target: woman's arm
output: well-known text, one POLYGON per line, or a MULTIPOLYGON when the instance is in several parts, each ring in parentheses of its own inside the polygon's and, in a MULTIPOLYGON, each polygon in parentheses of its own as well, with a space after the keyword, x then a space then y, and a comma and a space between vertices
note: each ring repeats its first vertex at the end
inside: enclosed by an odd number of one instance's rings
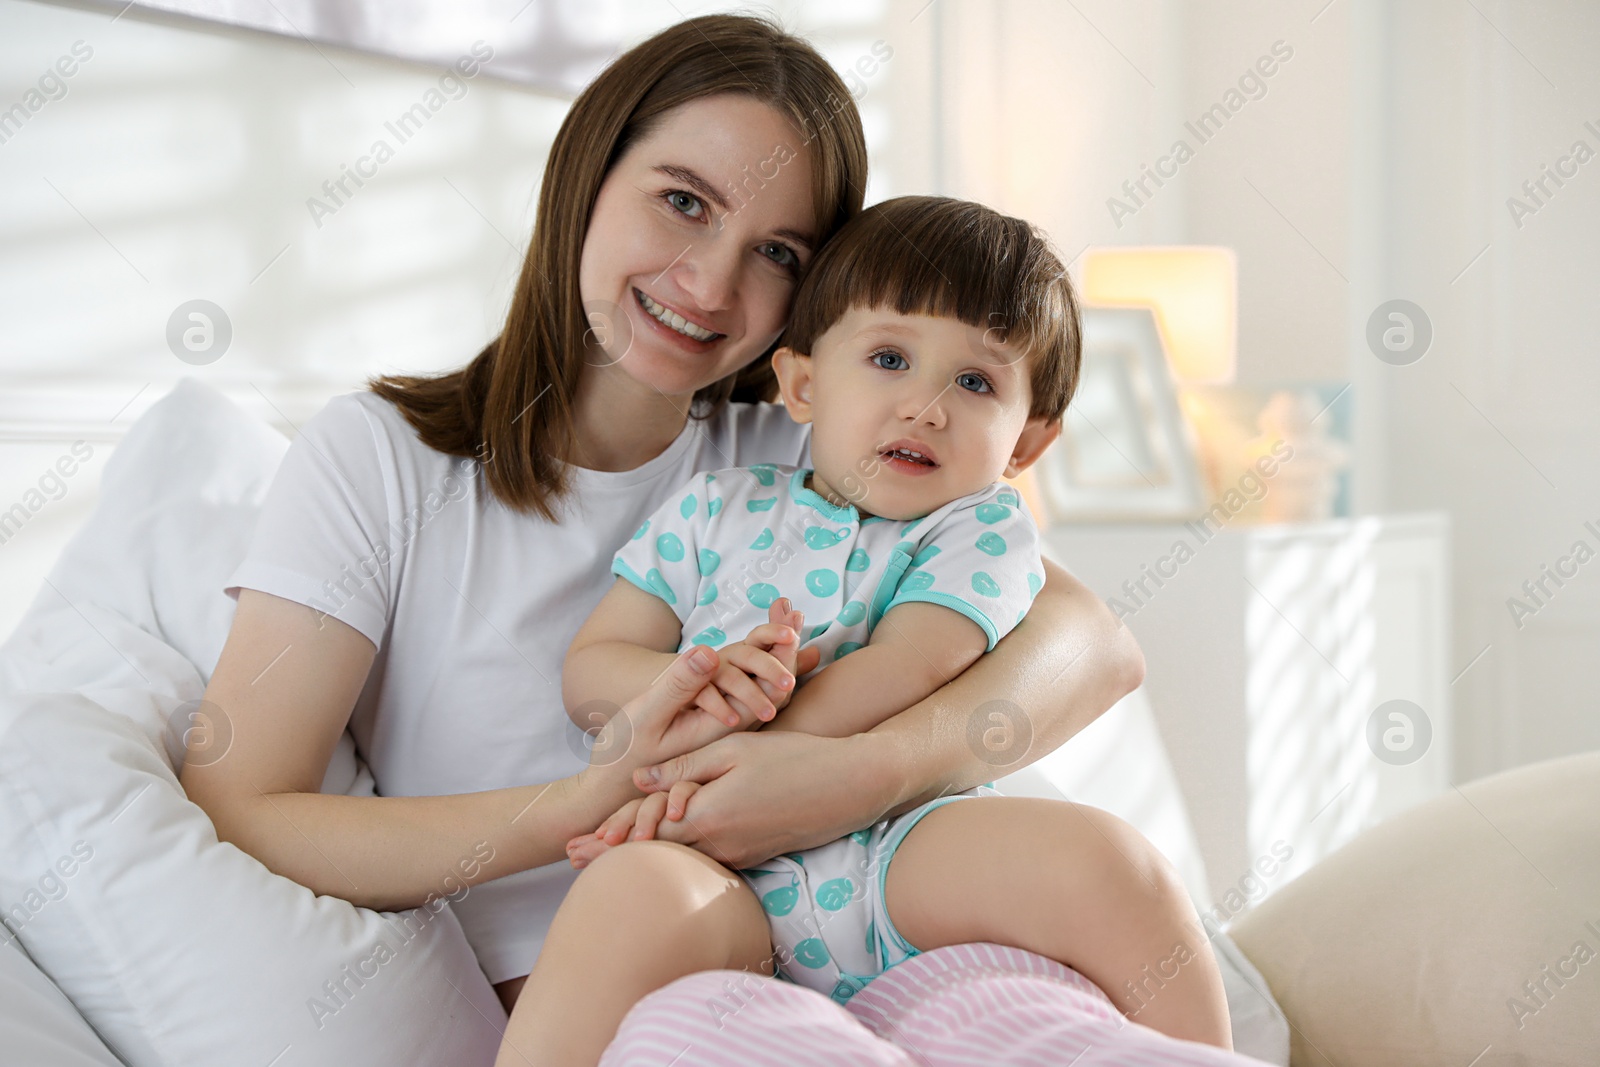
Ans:
MULTIPOLYGON (((243 588, 228 639, 203 698, 213 707, 213 728, 232 731, 224 756, 186 764, 179 778, 186 794, 212 818, 218 834, 276 871, 318 892, 377 909, 407 908, 489 879, 565 859, 565 841, 592 828, 637 793, 628 776, 649 751, 678 754, 719 736, 677 715, 706 683, 680 655, 650 689, 626 705, 630 740, 626 757, 547 784, 437 797, 352 797, 319 793, 331 754, 375 660, 375 646, 354 628, 295 602, 243 588)), ((719 659, 708 653, 711 671, 719 659)))
POLYGON ((738 733, 634 776, 645 790, 663 789, 682 779, 705 785, 695 796, 695 820, 662 823, 655 836, 688 844, 731 866, 746 866, 780 853, 818 845, 939 796, 959 792, 1022 768, 1062 744, 1143 681, 1144 663, 1134 639, 1098 598, 1055 562, 1045 560, 1045 583, 1022 622, 989 652, 947 685, 869 732, 846 738, 825 738, 793 733, 738 733), (1006 753, 1007 763, 995 764, 992 752, 967 740, 975 722, 979 736, 997 725, 989 716, 1008 707, 1017 708, 1032 739, 1025 750, 1006 753))
POLYGON ((1056 562, 1045 560, 1046 582, 1019 626, 955 680, 865 736, 878 747, 878 767, 899 789, 886 814, 899 814, 936 797, 960 792, 1023 768, 1060 747, 1144 680, 1144 658, 1131 634, 1098 597, 1056 562), (1017 744, 987 745, 982 735, 1005 728, 994 716, 1021 717, 1006 724, 1016 731, 1017 744), (1032 735, 1024 749, 1020 743, 1023 730, 1032 735))

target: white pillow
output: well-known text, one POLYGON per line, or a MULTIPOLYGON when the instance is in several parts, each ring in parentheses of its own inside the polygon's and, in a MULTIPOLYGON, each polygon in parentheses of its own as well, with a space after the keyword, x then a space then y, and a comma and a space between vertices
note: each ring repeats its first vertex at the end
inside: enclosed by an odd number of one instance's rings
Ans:
MULTIPOLYGON (((133 426, 105 466, 97 509, 63 553, 15 634, 0 649, 0 899, 28 952, 120 1057, 131 1065, 226 1063, 290 1065, 416 1062, 491 1063, 507 1018, 448 906, 383 914, 315 894, 217 839, 208 816, 183 796, 171 757, 182 750, 169 724, 200 696, 226 635, 234 604, 220 589, 247 546, 259 505, 287 442, 202 383, 186 378, 133 426)), ((347 742, 323 788, 368 788, 347 742)))
POLYGON ((48 1064, 52 1067, 121 1067, 117 1061, 60 990, 50 982, 10 935, 0 942, 0 1047, 6 1050, 8 1062, 23 1064, 48 1064))

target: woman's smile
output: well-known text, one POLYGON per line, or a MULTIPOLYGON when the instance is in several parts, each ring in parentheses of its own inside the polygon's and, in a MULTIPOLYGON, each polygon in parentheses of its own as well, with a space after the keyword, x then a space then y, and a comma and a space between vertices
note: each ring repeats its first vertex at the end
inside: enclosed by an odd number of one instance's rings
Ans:
POLYGON ((636 287, 631 290, 639 305, 653 321, 684 340, 695 342, 702 350, 726 335, 699 324, 692 318, 652 298, 636 287))

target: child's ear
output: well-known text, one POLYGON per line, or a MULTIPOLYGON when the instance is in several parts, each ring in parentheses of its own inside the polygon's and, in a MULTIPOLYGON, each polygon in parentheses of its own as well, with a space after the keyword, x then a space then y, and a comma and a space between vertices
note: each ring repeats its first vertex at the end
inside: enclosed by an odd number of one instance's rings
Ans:
POLYGON ((1047 421, 1042 415, 1028 419, 1013 451, 1013 455, 1004 472, 1005 477, 1014 477, 1031 466, 1062 433, 1064 427, 1060 418, 1047 421))
POLYGON ((811 357, 785 346, 777 349, 772 358, 774 372, 777 377, 784 406, 796 423, 804 424, 812 421, 811 402, 811 357))

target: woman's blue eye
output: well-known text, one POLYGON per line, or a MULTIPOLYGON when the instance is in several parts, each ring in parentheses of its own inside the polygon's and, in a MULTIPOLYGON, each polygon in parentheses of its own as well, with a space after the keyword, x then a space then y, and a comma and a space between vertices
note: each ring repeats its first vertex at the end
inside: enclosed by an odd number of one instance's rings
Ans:
MULTIPOLYGON (((875 363, 881 358, 886 357, 898 360, 904 361, 903 357, 898 353, 891 351, 886 350, 875 352, 869 359, 882 368, 882 364, 875 363)), ((889 370, 898 369, 893 367, 883 367, 883 369, 889 370)))
POLYGON ((970 379, 976 382, 984 388, 981 390, 975 389, 971 391, 992 391, 992 385, 981 375, 974 372, 970 372, 959 376, 958 381, 962 379, 970 379))
POLYGON ((761 246, 761 252, 780 266, 791 268, 798 266, 798 257, 789 247, 778 242, 769 242, 761 246))
POLYGON ((680 190, 676 190, 666 194, 667 201, 673 208, 683 214, 692 218, 698 218, 704 211, 704 206, 699 198, 680 190))

